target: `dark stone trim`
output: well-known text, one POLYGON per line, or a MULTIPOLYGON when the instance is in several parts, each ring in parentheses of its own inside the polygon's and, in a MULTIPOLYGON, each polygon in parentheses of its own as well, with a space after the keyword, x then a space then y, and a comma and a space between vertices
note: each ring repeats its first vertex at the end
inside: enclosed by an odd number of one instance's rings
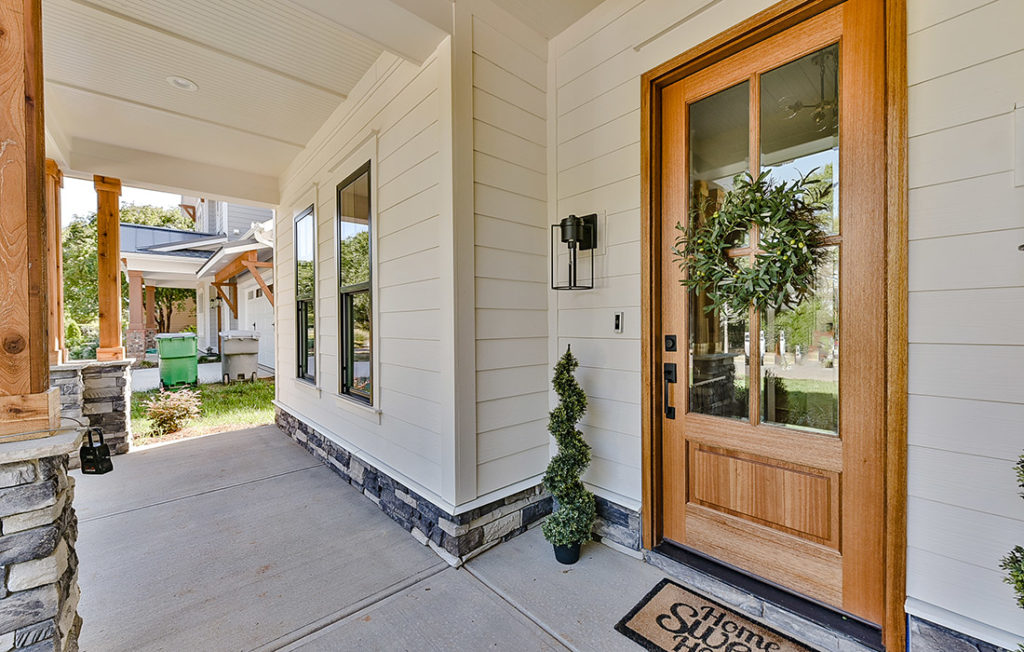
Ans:
POLYGON ((377 505, 381 510, 425 545, 429 545, 450 564, 458 565, 487 548, 519 535, 552 511, 552 500, 540 484, 459 514, 451 514, 377 468, 354 455, 300 419, 278 406, 275 412, 278 427, 316 458, 377 505))
POLYGON ((908 615, 908 626, 909 652, 1011 652, 1004 648, 994 645, 913 615, 908 615))
POLYGON ((599 541, 609 541, 634 551, 640 551, 642 546, 640 513, 617 504, 599 496, 595 496, 597 518, 593 530, 595 539, 599 541))

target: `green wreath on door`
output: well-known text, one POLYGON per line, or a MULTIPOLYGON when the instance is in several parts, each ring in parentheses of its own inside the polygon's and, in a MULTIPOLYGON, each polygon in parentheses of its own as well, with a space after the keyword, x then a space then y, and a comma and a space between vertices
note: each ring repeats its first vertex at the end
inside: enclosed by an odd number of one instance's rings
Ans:
POLYGON ((814 177, 816 169, 791 182, 773 182, 766 170, 755 179, 748 173, 736 175, 732 189, 726 193, 721 205, 704 220, 699 218, 711 211, 707 201, 693 202, 691 228, 677 223, 676 228, 682 232, 671 249, 684 276, 680 281, 683 286, 707 295, 710 301, 705 307, 706 313, 721 310, 731 315, 745 314, 751 305, 758 310, 793 308, 814 291, 818 271, 827 254, 823 247, 826 236, 825 227, 833 185, 830 181, 814 177), (747 256, 732 258, 728 254, 755 225, 761 237, 756 245, 760 250, 752 264, 747 256))

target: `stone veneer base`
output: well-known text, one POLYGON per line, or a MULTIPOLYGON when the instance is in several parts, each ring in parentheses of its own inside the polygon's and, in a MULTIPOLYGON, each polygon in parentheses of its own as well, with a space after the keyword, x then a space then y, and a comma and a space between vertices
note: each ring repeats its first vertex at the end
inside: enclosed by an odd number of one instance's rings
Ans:
POLYGON ((77 610, 80 593, 78 583, 78 559, 75 548, 78 536, 78 525, 73 505, 75 480, 67 475, 69 453, 75 453, 81 441, 81 433, 75 429, 63 431, 52 437, 0 445, 0 650, 19 652, 75 652, 78 648, 78 635, 82 622, 77 610))
POLYGON ((540 485, 535 486, 460 514, 451 514, 332 441, 287 411, 276 407, 276 424, 294 440, 343 479, 362 493, 421 543, 429 546, 450 565, 457 566, 479 553, 524 532, 552 511, 552 499, 540 485))
POLYGON ((908 619, 908 628, 909 652, 1010 652, 1003 648, 974 638, 923 619, 910 615, 908 619))

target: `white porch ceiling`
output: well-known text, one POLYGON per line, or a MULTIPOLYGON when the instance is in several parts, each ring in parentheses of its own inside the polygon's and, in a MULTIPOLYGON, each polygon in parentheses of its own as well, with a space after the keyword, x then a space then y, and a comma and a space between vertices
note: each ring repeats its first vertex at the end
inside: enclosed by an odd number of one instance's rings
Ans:
MULTIPOLYGON (((416 62, 425 58, 450 30, 451 0, 43 0, 43 39, 48 155, 61 161, 71 175, 112 175, 131 185, 268 204, 276 203, 278 177, 385 49, 416 62), (167 77, 186 77, 199 87, 194 93, 170 87, 167 77)), ((549 38, 599 4, 601 0, 496 0, 497 4, 549 38)))
MULTIPOLYGON (((79 169, 97 160, 83 151, 97 143, 149 154, 138 170, 167 171, 193 160, 208 172, 220 167, 237 181, 239 174, 254 174, 254 186, 276 178, 379 56, 383 47, 288 0, 44 0, 43 15, 45 90, 48 128, 72 172, 105 174, 104 169, 79 169), (199 86, 194 93, 172 88, 165 79, 172 76, 187 77, 199 86)), ((217 175, 208 175, 210 187, 181 187, 204 194, 233 193, 217 187, 217 175)), ((177 186, 176 179, 134 178, 141 185, 177 186)), ((241 198, 265 202, 271 193, 241 198)), ((110 170, 125 178, 131 171, 122 167, 110 170)), ((194 184, 195 175, 182 174, 181 179, 194 184)))

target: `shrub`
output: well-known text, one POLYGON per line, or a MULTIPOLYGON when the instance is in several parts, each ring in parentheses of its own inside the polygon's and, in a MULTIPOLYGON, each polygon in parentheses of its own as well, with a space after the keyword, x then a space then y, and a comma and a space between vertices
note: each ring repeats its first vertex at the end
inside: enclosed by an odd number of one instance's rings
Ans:
POLYGON ((183 389, 173 392, 162 391, 147 401, 146 406, 146 415, 151 420, 150 433, 153 437, 175 432, 184 427, 187 423, 200 415, 200 407, 201 401, 199 391, 183 389))
POLYGON ((554 545, 565 546, 583 543, 591 539, 591 532, 596 513, 595 497, 583 485, 580 476, 590 461, 590 448, 576 425, 585 412, 587 405, 586 395, 573 376, 578 363, 568 347, 566 352, 555 366, 552 384, 560 399, 559 404, 551 411, 548 428, 558 446, 558 452, 551 460, 545 473, 544 484, 557 501, 556 511, 544 522, 542 528, 545 538, 554 545))

